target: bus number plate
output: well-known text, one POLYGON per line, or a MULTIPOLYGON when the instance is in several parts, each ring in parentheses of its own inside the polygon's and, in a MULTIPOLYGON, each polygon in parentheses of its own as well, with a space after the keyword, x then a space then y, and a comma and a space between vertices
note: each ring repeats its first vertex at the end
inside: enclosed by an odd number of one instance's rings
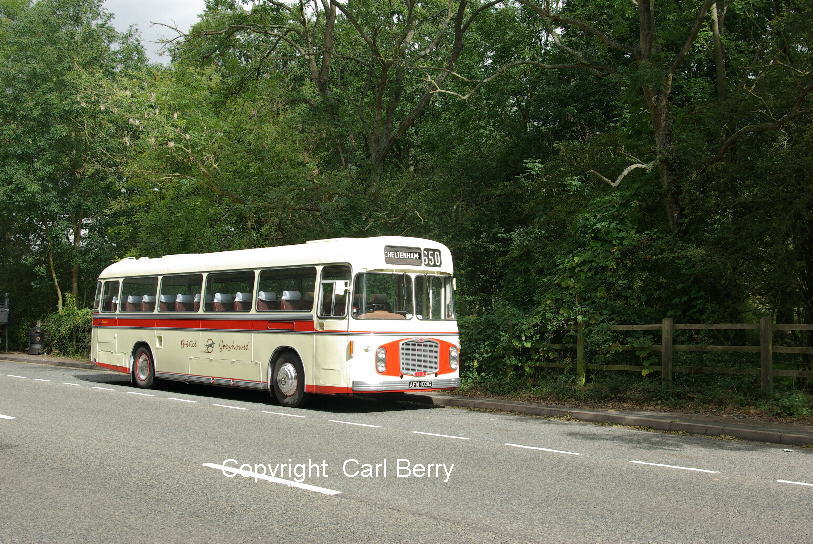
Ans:
POLYGON ((409 387, 412 388, 429 388, 432 386, 432 382, 428 380, 423 380, 425 381, 410 381, 409 383, 409 387))
POLYGON ((439 250, 435 249, 423 249, 423 266, 432 267, 441 267, 441 254, 439 250))

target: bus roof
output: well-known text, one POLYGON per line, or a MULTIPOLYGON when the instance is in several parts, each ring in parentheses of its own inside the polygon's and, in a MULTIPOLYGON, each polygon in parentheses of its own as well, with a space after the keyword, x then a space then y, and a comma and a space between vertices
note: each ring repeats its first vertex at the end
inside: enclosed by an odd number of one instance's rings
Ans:
POLYGON ((389 236, 363 238, 339 238, 309 241, 303 244, 208 253, 167 255, 159 258, 127 258, 112 264, 101 272, 99 279, 176 274, 200 272, 340 263, 350 263, 355 271, 387 270, 452 273, 452 257, 447 247, 441 243, 421 238, 389 236), (426 261, 425 250, 440 252, 441 266, 423 266, 426 261))

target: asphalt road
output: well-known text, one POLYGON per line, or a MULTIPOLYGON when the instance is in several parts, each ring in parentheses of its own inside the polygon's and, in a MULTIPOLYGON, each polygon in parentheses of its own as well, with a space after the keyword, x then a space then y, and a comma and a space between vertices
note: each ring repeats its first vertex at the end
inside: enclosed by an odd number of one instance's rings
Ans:
POLYGON ((149 392, 132 387, 123 375, 0 361, 0 542, 243 542, 761 542, 813 542, 813 450, 640 431, 633 429, 359 399, 322 397, 304 409, 287 409, 267 403, 264 394, 163 382, 149 392))

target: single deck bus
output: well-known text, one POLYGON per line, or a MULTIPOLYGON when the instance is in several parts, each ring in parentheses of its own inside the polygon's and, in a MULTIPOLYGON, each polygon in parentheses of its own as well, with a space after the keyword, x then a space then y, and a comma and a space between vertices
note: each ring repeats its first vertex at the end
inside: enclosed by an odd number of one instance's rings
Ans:
POLYGON ((459 339, 455 313, 452 257, 447 247, 431 240, 403 237, 321 239, 297 245, 200 254, 170 255, 158 258, 128 258, 108 266, 99 276, 94 306, 91 358, 100 367, 129 374, 134 385, 149 389, 156 379, 161 379, 268 390, 275 401, 285 406, 299 406, 308 393, 331 394, 379 393, 454 389, 459 386, 459 339))

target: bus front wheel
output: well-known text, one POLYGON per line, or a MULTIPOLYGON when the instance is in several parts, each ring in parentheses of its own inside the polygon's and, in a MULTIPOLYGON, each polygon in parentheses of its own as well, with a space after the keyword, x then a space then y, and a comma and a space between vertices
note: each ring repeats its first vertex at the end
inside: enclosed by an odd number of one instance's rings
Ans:
POLYGON ((284 352, 278 356, 271 367, 269 375, 269 388, 274 400, 283 406, 292 407, 300 406, 305 398, 304 386, 305 379, 303 366, 299 357, 294 352, 284 352))
POLYGON ((155 375, 153 359, 149 349, 143 346, 136 349, 134 356, 133 369, 132 373, 134 379, 135 385, 141 388, 151 388, 154 382, 155 375))

